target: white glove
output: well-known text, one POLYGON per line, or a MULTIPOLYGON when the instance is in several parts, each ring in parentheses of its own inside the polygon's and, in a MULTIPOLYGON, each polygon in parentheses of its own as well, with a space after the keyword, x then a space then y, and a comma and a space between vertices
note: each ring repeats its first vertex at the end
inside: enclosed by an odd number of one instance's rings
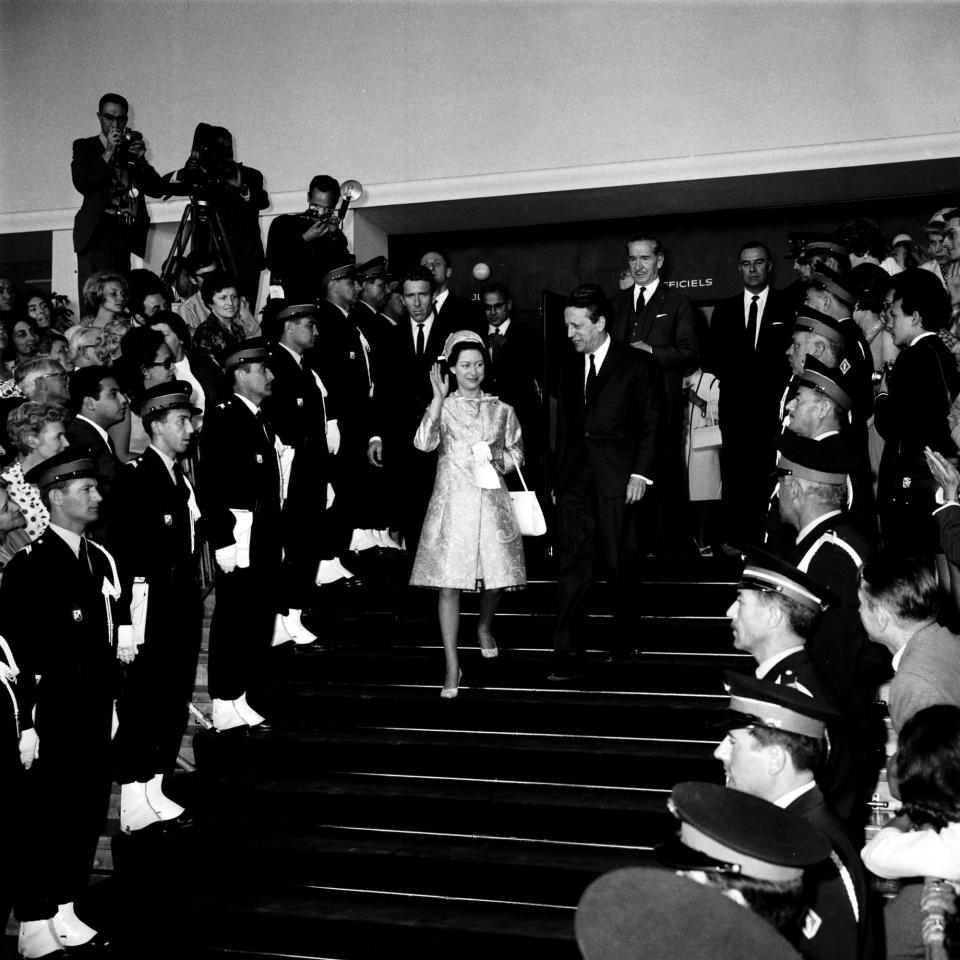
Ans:
POLYGON ((335 419, 327 421, 326 435, 328 451, 331 455, 336 455, 340 448, 341 438, 337 420, 335 419))
POLYGON ((330 509, 335 499, 335 492, 333 486, 329 483, 327 483, 326 488, 326 504, 325 509, 330 509))
POLYGON ((115 739, 120 725, 116 702, 114 700, 112 709, 111 733, 110 738, 111 740, 115 739))
POLYGON ((134 659, 137 652, 136 636, 133 625, 122 625, 117 627, 117 656, 120 661, 125 664, 131 663, 134 659))
POLYGON ((39 736, 34 728, 24 730, 21 734, 19 744, 20 759, 21 763, 25 769, 29 769, 33 763, 39 756, 39 736))
POLYGON ((472 451, 474 456, 474 460, 480 462, 487 461, 491 461, 492 457, 490 447, 486 442, 480 441, 472 445, 472 451))
POLYGON ((229 546, 217 549, 215 552, 215 559, 217 564, 224 573, 230 573, 237 567, 237 545, 235 543, 229 546))

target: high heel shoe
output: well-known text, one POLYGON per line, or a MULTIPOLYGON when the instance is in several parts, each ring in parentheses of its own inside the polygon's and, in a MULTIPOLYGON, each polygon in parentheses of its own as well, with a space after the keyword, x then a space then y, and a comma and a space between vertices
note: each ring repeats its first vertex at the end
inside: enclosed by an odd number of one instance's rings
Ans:
POLYGON ((443 686, 440 693, 441 698, 446 699, 452 699, 457 697, 459 688, 459 684, 462 680, 462 668, 458 672, 458 677, 457 686, 451 687, 443 686))
POLYGON ((478 632, 478 644, 480 648, 481 656, 484 658, 490 659, 498 657, 499 651, 496 643, 491 633, 482 634, 478 632), (493 646, 484 646, 484 640, 486 640, 493 646))

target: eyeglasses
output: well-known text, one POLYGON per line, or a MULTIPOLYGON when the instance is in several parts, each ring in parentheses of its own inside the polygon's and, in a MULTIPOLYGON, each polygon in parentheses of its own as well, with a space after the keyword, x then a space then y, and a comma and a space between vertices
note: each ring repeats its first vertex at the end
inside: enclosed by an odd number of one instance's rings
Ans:
POLYGON ((156 361, 148 365, 150 368, 155 367, 162 367, 165 369, 171 369, 175 361, 171 358, 168 358, 162 361, 156 361))
POLYGON ((101 119, 108 123, 115 123, 121 126, 125 126, 129 117, 125 114, 121 115, 113 115, 100 112, 99 115, 101 119))

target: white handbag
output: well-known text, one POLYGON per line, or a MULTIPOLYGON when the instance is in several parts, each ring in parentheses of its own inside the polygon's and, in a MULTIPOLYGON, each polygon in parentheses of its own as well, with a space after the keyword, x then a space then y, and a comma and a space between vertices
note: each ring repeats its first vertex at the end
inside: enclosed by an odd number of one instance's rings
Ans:
POLYGON ((543 513, 535 492, 528 489, 519 466, 515 469, 523 487, 523 491, 509 492, 521 535, 526 536, 543 536, 547 529, 543 513))

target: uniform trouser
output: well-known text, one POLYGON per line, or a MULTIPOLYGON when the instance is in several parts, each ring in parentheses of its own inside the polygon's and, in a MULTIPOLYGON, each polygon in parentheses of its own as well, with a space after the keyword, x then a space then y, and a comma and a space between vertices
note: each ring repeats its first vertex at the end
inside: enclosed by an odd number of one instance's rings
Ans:
POLYGON ((5 688, 0 686, 0 795, 0 824, 4 825, 7 840, 3 854, 0 858, 0 927, 5 928, 16 892, 20 889, 22 866, 25 857, 30 856, 29 846, 23 846, 25 817, 28 811, 25 802, 26 774, 20 762, 18 744, 18 733, 13 713, 13 705, 5 688))
POLYGON ((211 698, 231 700, 262 685, 265 680, 265 660, 271 645, 276 615, 280 610, 279 585, 281 558, 278 515, 255 515, 251 538, 250 567, 238 568, 227 574, 217 569, 215 589, 215 605, 210 626, 209 689, 211 698))
POLYGON ((640 555, 640 518, 644 512, 644 501, 629 506, 624 503, 625 493, 614 497, 603 496, 587 467, 557 499, 557 519, 559 558, 558 580, 559 608, 554 633, 554 650, 562 653, 583 652, 585 646, 586 600, 598 566, 605 569, 614 587, 616 634, 610 646, 612 652, 634 647, 631 614, 635 609, 641 584, 637 567, 640 555))
POLYGON ((117 271, 125 276, 130 270, 131 242, 131 230, 116 217, 104 214, 101 218, 84 250, 77 253, 78 271, 79 302, 83 308, 83 287, 85 282, 92 273, 103 270, 117 271))
POLYGON ((27 818, 12 828, 22 832, 25 849, 15 907, 17 919, 23 921, 53 917, 59 904, 75 901, 85 891, 108 810, 112 780, 110 742, 112 714, 112 691, 79 680, 74 684, 67 683, 53 691, 42 681, 38 690, 37 727, 40 743, 39 756, 26 775, 27 818))
POLYGON ((287 496, 282 508, 281 519, 283 554, 282 586, 280 595, 281 609, 304 609, 309 606, 320 561, 336 556, 339 540, 331 535, 331 529, 337 521, 337 500, 329 512, 326 508, 326 491, 329 460, 322 456, 315 456, 309 446, 297 449, 294 456, 287 496))
POLYGON ((156 774, 173 772, 187 720, 187 709, 192 695, 201 636, 202 610, 199 591, 191 578, 178 588, 151 584, 145 638, 133 662, 127 666, 118 703, 119 727, 115 741, 118 783, 146 782, 156 774))

